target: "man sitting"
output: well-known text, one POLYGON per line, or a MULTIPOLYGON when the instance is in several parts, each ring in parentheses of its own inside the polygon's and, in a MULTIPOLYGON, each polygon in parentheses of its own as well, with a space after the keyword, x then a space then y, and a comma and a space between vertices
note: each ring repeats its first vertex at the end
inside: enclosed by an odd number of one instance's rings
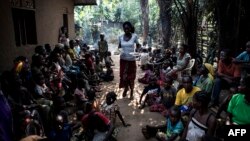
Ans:
POLYGON ((190 114, 189 113, 191 109, 193 96, 197 91, 200 91, 200 88, 197 87, 192 85, 192 77, 190 76, 185 76, 182 78, 182 82, 183 88, 178 91, 176 96, 175 105, 180 107, 179 108, 181 109, 182 115, 190 114))
POLYGON ((222 50, 220 54, 220 59, 218 65, 218 69, 216 78, 214 82, 214 86, 212 92, 212 100, 209 106, 213 106, 218 105, 219 101, 219 95, 221 91, 222 88, 229 88, 233 86, 235 86, 239 84, 240 76, 241 76, 239 68, 236 64, 233 63, 233 59, 232 58, 229 54, 229 50, 222 50))

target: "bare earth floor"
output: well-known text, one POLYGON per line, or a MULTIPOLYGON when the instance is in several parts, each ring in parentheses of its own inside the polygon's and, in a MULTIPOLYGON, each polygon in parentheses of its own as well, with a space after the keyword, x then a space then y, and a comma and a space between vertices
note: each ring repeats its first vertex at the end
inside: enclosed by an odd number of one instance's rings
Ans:
MULTIPOLYGON (((150 112, 148 107, 143 108, 145 109, 140 110, 138 105, 139 97, 145 85, 138 83, 137 78, 141 76, 143 74, 139 67, 137 67, 137 77, 135 83, 135 89, 134 100, 129 100, 129 97, 125 98, 122 98, 122 95, 123 89, 119 89, 119 55, 113 55, 112 58, 114 61, 115 66, 113 66, 114 73, 115 77, 114 81, 110 82, 103 82, 102 86, 101 99, 103 99, 104 98, 106 93, 110 91, 115 91, 118 96, 118 101, 117 101, 120 107, 120 110, 124 118, 125 122, 129 123, 132 125, 128 127, 123 127, 121 122, 118 120, 116 121, 119 129, 119 132, 117 136, 117 140, 120 141, 144 141, 146 140, 142 134, 141 131, 141 127, 146 125, 147 124, 155 125, 158 124, 162 124, 165 122, 165 118, 159 113, 156 113, 150 112)), ((153 138, 148 140, 149 141, 153 141, 157 140, 153 138)), ((128 92, 128 96, 129 94, 131 92, 128 92)), ((137 61, 137 66, 138 66, 138 62, 137 61)))

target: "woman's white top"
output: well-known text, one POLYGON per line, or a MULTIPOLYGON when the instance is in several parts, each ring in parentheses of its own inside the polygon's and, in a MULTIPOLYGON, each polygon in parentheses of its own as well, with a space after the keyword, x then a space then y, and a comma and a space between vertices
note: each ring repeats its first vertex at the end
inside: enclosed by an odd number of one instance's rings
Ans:
POLYGON ((134 46, 134 45, 139 43, 138 40, 138 36, 134 33, 132 33, 132 36, 130 40, 129 41, 125 41, 124 39, 124 35, 120 36, 119 38, 119 42, 121 46, 122 51, 121 52, 120 58, 124 60, 131 61, 135 61, 136 57, 133 55, 135 47, 134 46))
POLYGON ((189 53, 185 53, 182 59, 180 59, 180 54, 178 55, 177 60, 177 65, 176 66, 178 69, 184 67, 186 64, 186 60, 187 58, 191 58, 191 57, 189 53))
POLYGON ((141 53, 140 59, 141 61, 141 65, 146 65, 149 61, 149 53, 143 53, 145 52, 141 53))

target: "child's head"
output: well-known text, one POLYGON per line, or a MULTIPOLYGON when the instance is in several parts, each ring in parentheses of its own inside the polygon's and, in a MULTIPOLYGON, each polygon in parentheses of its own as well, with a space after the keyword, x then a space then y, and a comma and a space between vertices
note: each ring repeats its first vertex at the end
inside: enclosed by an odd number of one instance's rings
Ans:
POLYGON ((170 57, 172 53, 173 52, 169 49, 166 49, 164 52, 166 57, 170 57))
POLYGON ((164 87, 167 88, 171 87, 173 83, 173 78, 170 76, 166 76, 164 82, 164 87))
POLYGON ((106 62, 105 64, 106 68, 111 68, 111 63, 110 62, 106 62))
POLYGON ((116 99, 117 96, 115 92, 113 91, 108 93, 107 92, 106 99, 106 103, 109 105, 113 104, 116 100, 117 98, 116 99))
POLYGON ((111 56, 111 52, 109 50, 107 53, 107 56, 111 56))
POLYGON ((100 39, 103 40, 105 36, 104 33, 101 33, 100 35, 100 39))
POLYGON ((205 91, 199 91, 195 93, 193 97, 193 107, 197 109, 198 110, 200 110, 202 108, 207 108, 210 101, 210 97, 208 93, 205 91))
POLYGON ((172 124, 175 124, 180 120, 181 116, 181 112, 178 106, 172 106, 169 111, 169 117, 172 124))

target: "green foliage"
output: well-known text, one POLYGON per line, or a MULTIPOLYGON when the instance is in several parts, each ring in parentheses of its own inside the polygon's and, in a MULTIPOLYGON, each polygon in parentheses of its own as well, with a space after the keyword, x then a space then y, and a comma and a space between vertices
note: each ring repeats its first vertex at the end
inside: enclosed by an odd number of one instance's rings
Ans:
MULTIPOLYGON (((116 29, 106 29, 105 27, 101 27, 103 22, 108 22, 121 23, 125 21, 129 21, 135 26, 136 32, 136 33, 140 34, 142 28, 141 27, 141 16, 140 1, 138 0, 97 0, 98 5, 92 6, 75 6, 74 13, 75 23, 76 23, 82 27, 83 27, 82 31, 82 35, 84 39, 93 37, 90 37, 91 33, 95 30, 97 30, 101 32, 105 31, 106 32, 115 32, 117 35, 118 33, 116 29)), ((156 0, 149 0, 149 17, 150 33, 154 34, 157 30, 157 25, 159 18, 159 8, 156 0)))

